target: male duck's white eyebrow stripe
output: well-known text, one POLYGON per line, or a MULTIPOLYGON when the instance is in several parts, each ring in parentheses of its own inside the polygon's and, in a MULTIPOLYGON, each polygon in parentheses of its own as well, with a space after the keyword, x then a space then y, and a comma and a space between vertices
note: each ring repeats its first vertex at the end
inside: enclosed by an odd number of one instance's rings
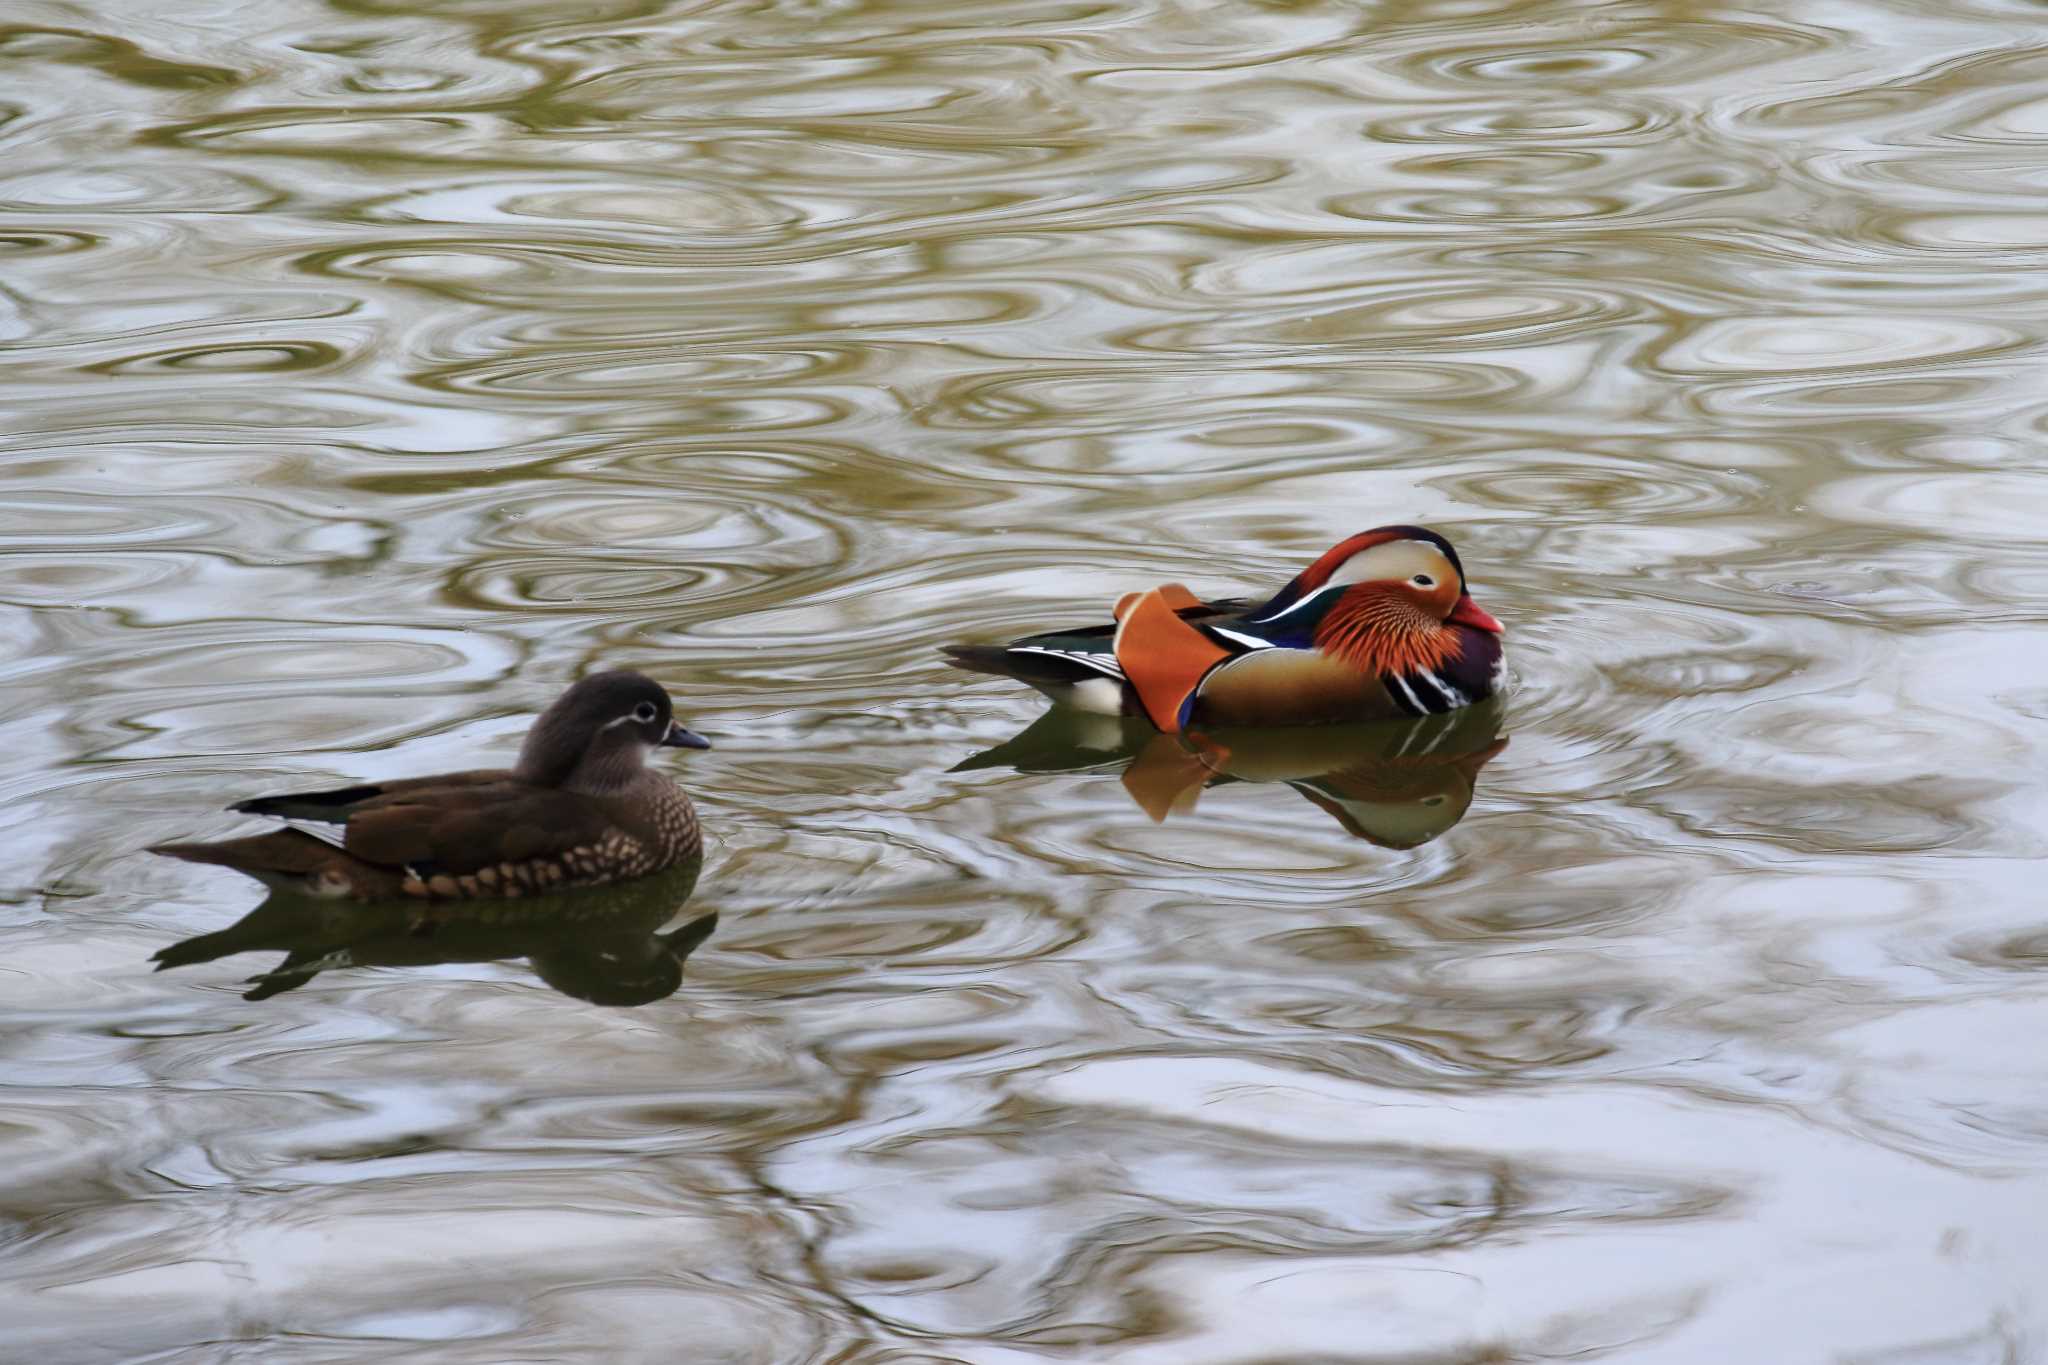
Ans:
MULTIPOLYGON (((1322 593, 1355 585, 1348 583, 1334 583, 1324 585, 1308 593, 1285 609, 1270 616, 1244 618, 1251 624, 1263 624, 1276 620, 1295 611, 1322 593)), ((1442 547, 1431 541, 1408 538, 1382 543, 1386 545, 1423 545, 1442 555, 1442 547)), ((1362 554, 1381 547, 1371 546, 1356 553, 1362 554)), ((1341 570, 1341 565, 1333 573, 1341 570)))
POLYGON ((1265 617, 1245 618, 1249 624, 1265 624, 1279 619, 1301 608, 1325 592, 1341 589, 1351 585, 1339 584, 1327 584, 1308 593, 1298 600, 1281 611, 1265 617))
POLYGON ((1253 649, 1271 648, 1275 647, 1271 641, 1233 631, 1223 627, 1213 625, 1208 628, 1216 634, 1241 643, 1253 649))

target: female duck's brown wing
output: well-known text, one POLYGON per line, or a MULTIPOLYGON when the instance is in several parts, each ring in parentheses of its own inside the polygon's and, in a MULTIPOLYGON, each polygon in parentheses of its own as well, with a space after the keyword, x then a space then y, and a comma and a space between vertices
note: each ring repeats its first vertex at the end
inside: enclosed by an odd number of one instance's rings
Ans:
POLYGON ((415 884, 431 895, 478 895, 635 875, 655 858, 650 833, 628 819, 619 802, 521 782, 504 770, 484 770, 253 799, 231 809, 286 819, 341 825, 339 845, 352 859, 402 875, 410 892, 415 884))
POLYGON ((374 864, 405 869, 414 879, 431 884, 439 877, 459 879, 491 871, 485 885, 501 877, 526 886, 590 880, 608 871, 618 876, 648 851, 641 840, 622 826, 614 803, 581 794, 509 781, 446 787, 424 783, 357 802, 345 821, 343 847, 350 855, 374 864))
POLYGON ((379 799, 427 790, 451 792, 472 787, 487 787, 516 782, 509 769, 465 771, 415 779, 404 779, 318 791, 282 794, 245 800, 227 807, 232 812, 272 816, 281 819, 322 823, 345 823, 355 810, 379 799))

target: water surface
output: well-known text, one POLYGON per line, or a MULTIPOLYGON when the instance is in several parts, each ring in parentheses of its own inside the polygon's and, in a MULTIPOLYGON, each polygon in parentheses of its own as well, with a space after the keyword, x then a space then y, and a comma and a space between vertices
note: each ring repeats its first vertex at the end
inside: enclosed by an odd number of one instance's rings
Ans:
POLYGON ((9 755, 0 810, 0 1322, 36 1360, 963 1362, 2010 1362, 2048 1359, 2048 910, 2040 893, 2047 691, 2048 15, 2022 0, 1852 0, 1758 11, 1690 4, 681 3, 370 0, 88 7, 20 0, 0 30, 0 739, 9 755), (238 922, 262 897, 232 874, 143 858, 146 843, 243 829, 219 808, 252 791, 499 762, 565 681, 599 664, 652 671, 718 747, 679 764, 711 831, 705 874, 676 920, 675 988, 632 1007, 557 988, 525 931, 413 954, 404 934, 246 1002, 269 953, 150 973, 152 952, 238 922), (1037 719, 1036 696, 946 670, 934 646, 1084 620, 1132 586, 1267 591, 1344 534, 1396 519, 1444 529, 1509 634, 1516 686, 1498 726, 1417 777, 1398 735, 1319 775, 1274 759, 1177 768, 1117 734, 975 764, 1037 719))

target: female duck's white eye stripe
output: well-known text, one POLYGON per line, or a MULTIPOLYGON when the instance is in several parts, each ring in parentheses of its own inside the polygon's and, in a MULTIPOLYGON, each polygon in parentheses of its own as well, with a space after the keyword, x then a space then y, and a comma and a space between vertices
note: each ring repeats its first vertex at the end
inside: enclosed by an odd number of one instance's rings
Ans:
POLYGON ((635 713, 629 713, 607 722, 600 727, 600 733, 623 724, 635 722, 639 719, 635 713))

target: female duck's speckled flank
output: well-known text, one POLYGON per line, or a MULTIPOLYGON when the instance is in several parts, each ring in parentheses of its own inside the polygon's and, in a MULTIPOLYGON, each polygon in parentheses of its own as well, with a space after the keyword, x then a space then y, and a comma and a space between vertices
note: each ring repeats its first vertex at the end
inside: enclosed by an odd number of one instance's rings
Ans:
POLYGON ((296 828, 224 842, 159 844, 150 851, 189 861, 224 865, 276 886, 327 896, 372 900, 404 896, 447 900, 518 896, 572 887, 603 885, 666 870, 702 852, 696 811, 682 789, 644 764, 656 746, 709 749, 709 742, 673 721, 670 699, 658 683, 638 673, 612 670, 576 682, 537 719, 511 770, 480 770, 243 801, 229 809, 323 826, 318 835, 296 828))
POLYGON ((1323 723, 1448 712, 1494 695, 1503 674, 1502 625, 1471 598, 1457 552, 1442 535, 1424 528, 1396 524, 1352 536, 1329 550, 1269 600, 1256 605, 1246 600, 1202 601, 1177 583, 1126 596, 1114 609, 1115 624, 1048 632, 1000 646, 947 646, 955 667, 1020 679, 1062 703, 1102 713, 1144 715, 1163 732, 1191 726, 1266 726, 1323 723))

